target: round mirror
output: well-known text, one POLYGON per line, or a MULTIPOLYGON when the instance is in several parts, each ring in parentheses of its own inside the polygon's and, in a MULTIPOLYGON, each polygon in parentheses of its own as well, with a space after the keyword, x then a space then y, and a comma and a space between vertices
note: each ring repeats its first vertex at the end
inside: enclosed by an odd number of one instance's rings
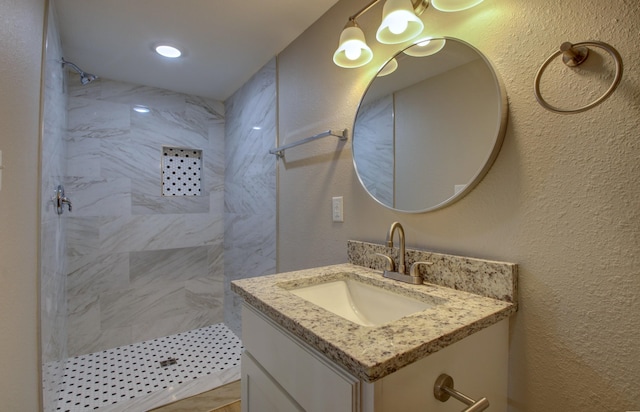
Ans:
POLYGON ((399 53, 384 66, 370 84, 360 103, 353 128, 353 154, 355 169, 362 185, 375 200, 386 207, 403 212, 418 213, 436 210, 457 201, 473 189, 490 168, 500 149, 506 128, 507 112, 506 94, 497 74, 485 56, 472 46, 458 39, 439 38, 413 45, 399 53))

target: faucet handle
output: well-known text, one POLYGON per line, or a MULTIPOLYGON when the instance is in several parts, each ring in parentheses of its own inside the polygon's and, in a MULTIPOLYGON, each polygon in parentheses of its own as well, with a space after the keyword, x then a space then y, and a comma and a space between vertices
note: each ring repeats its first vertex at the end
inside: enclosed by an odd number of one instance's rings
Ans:
POLYGON ((395 265, 393 260, 390 256, 380 253, 375 253, 376 256, 384 258, 386 263, 385 265, 385 269, 383 270, 393 272, 395 269, 395 265))
POLYGON ((410 267, 410 276, 419 277, 420 275, 419 271, 419 267, 420 265, 424 265, 428 266, 433 265, 433 262, 425 261, 417 261, 419 262, 414 262, 410 267))

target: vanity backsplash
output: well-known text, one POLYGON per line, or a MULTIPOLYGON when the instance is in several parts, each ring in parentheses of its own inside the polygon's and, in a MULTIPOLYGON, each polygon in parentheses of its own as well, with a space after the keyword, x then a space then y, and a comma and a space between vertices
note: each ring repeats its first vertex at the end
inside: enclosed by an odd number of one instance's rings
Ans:
MULTIPOLYGON (((517 304, 517 264, 429 252, 406 248, 406 267, 417 261, 426 262, 433 262, 431 266, 421 266, 419 270, 425 282, 455 289, 487 297, 517 304)), ((385 262, 375 253, 381 253, 391 256, 397 263, 398 259, 398 249, 386 247, 385 245, 349 240, 347 246, 349 263, 377 270, 383 270, 385 262)))

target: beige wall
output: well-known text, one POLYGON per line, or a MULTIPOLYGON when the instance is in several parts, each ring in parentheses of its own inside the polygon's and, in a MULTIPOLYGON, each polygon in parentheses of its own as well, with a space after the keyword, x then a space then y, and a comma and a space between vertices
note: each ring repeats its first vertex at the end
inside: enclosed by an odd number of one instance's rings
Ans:
MULTIPOLYGON (((279 162, 279 188, 278 265, 282 271, 346 261, 346 239, 382 241, 391 222, 398 219, 405 225, 408 245, 432 250, 514 262, 520 265, 521 310, 511 322, 509 403, 512 411, 619 411, 640 409, 640 297, 640 172, 638 160, 640 156, 640 79, 638 45, 640 26, 640 2, 623 0, 607 2, 536 0, 525 1, 487 0, 476 9, 456 14, 443 14, 430 9, 423 16, 427 33, 458 37, 479 48, 492 60, 503 78, 510 101, 510 119, 504 146, 493 168, 474 191, 454 205, 430 214, 410 215, 394 213, 376 204, 359 185, 352 166, 350 143, 343 147, 330 138, 286 151, 286 163, 279 162), (581 114, 564 116, 545 111, 534 99, 532 84, 538 67, 563 41, 585 41, 595 39, 615 45, 625 60, 625 75, 619 88, 605 104, 581 114), (344 196, 345 223, 331 223, 331 196, 344 196)), ((371 69, 344 70, 333 65, 331 58, 344 23, 367 1, 343 0, 279 55, 279 131, 282 144, 331 128, 351 127, 359 99, 371 74, 371 69)), ((380 14, 376 9, 359 20, 376 55, 373 67, 391 54, 392 48, 375 43, 373 32, 380 14)), ((590 89, 566 72, 554 80, 556 88, 568 81, 574 94, 587 94, 590 89)))
POLYGON ((483 60, 477 59, 471 62, 433 77, 413 86, 395 93, 395 158, 402 160, 395 164, 395 208, 402 210, 425 210, 441 203, 453 196, 456 185, 466 185, 482 170, 487 159, 493 151, 503 115, 502 100, 491 72, 483 60))
POLYGON ((41 0, 1 0, 0 5, 0 101, 0 146, 4 166, 0 196, 0 401, 0 410, 30 412, 39 410, 38 333, 38 283, 37 278, 38 234, 38 159, 41 59, 45 2, 41 0))

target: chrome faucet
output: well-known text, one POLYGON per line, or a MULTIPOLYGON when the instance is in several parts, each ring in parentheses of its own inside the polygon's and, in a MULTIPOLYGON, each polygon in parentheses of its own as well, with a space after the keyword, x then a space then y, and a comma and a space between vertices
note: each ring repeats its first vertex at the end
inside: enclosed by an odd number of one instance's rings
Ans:
POLYGON ((406 252, 405 245, 405 234, 402 225, 398 222, 393 222, 389 230, 386 241, 389 248, 393 248, 393 238, 396 230, 398 231, 399 237, 399 262, 397 272, 395 269, 395 264, 393 260, 390 256, 379 253, 375 254, 385 259, 385 270, 382 272, 384 277, 412 284, 423 284, 423 279, 418 269, 419 265, 430 265, 432 262, 416 262, 411 265, 410 273, 406 274, 405 256, 406 252))
POLYGON ((392 223, 387 236, 387 247, 393 248, 393 239, 396 228, 399 234, 399 263, 397 273, 405 274, 406 270, 405 263, 405 235, 404 230, 401 224, 397 221, 392 223))

